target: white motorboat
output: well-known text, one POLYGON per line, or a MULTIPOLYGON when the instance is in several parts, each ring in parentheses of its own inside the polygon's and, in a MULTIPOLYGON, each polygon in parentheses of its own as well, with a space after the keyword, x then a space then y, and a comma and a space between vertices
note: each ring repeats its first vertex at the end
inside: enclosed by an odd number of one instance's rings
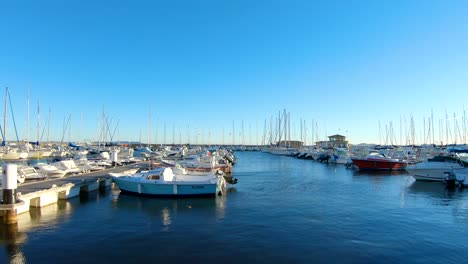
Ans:
POLYGON ((68 172, 68 170, 58 168, 55 166, 50 164, 44 163, 42 164, 38 164, 36 165, 39 171, 43 173, 49 177, 54 178, 60 178, 65 176, 68 172))
POLYGON ((47 177, 47 175, 37 171, 36 170, 34 167, 26 165, 18 165, 17 170, 18 176, 20 177, 24 177, 25 180, 39 180, 46 179, 47 177))
POLYGON ((82 171, 81 169, 77 167, 73 159, 69 159, 65 160, 61 160, 56 162, 54 162, 50 165, 54 165, 55 166, 59 169, 66 170, 67 172, 72 174, 81 173, 82 171))
POLYGON ((465 169, 466 163, 458 158, 450 156, 443 156, 441 155, 427 161, 418 163, 411 165, 406 166, 406 171, 418 181, 434 181, 443 182, 447 172, 460 170, 465 169))
POLYGON ((103 166, 98 165, 96 161, 85 159, 87 158, 76 159, 75 162, 76 166, 82 170, 80 171, 86 172, 90 172, 103 170, 106 168, 103 166))
POLYGON ((226 183, 222 173, 209 173, 202 175, 193 175, 184 170, 180 170, 174 171, 170 168, 158 168, 152 170, 133 173, 109 173, 120 190, 124 193, 146 196, 179 197, 215 196, 223 194, 225 189, 226 183))

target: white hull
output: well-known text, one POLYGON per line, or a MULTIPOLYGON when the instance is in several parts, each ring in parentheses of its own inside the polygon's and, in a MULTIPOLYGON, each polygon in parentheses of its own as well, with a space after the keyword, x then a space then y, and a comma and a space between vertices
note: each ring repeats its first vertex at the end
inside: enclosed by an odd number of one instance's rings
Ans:
POLYGON ((15 160, 20 159, 20 153, 16 152, 6 152, 8 153, 3 153, 2 159, 7 160, 15 160))
POLYGON ((50 157, 52 153, 52 151, 48 150, 43 150, 42 153, 42 157, 50 157))
POLYGON ((113 180, 121 191, 127 193, 145 196, 186 197, 203 196, 214 196, 224 191, 225 185, 224 177, 213 174, 200 176, 196 175, 182 174, 172 174, 172 170, 169 168, 165 168, 164 170, 158 169, 131 175, 119 173, 110 173, 113 180))
POLYGON ((30 159, 37 158, 41 158, 43 157, 42 152, 42 151, 31 151, 27 152, 28 154, 27 158, 30 159))
POLYGON ((416 180, 421 181, 436 181, 443 182, 445 175, 445 173, 453 170, 455 172, 459 170, 465 169, 461 164, 452 162, 423 162, 412 165, 407 166, 406 169, 410 175, 412 175, 416 180))
POLYGON ((46 164, 42 165, 39 165, 38 167, 40 172, 41 172, 49 177, 54 178, 60 178, 65 176, 68 172, 68 171, 60 169, 52 165, 46 164))

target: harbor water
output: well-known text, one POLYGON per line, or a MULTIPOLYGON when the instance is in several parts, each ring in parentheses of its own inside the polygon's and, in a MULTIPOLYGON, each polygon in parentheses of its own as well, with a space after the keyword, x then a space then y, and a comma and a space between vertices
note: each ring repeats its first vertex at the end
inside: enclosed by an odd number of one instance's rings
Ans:
POLYGON ((233 174, 240 182, 228 189, 226 195, 214 198, 178 199, 163 199, 121 195, 116 187, 100 192, 95 192, 24 213, 19 215, 17 228, 0 227, 0 263, 245 263, 465 263, 468 259, 468 189, 448 189, 441 183, 417 182, 404 172, 362 172, 335 165, 258 152, 235 152, 238 161, 233 168, 233 174))

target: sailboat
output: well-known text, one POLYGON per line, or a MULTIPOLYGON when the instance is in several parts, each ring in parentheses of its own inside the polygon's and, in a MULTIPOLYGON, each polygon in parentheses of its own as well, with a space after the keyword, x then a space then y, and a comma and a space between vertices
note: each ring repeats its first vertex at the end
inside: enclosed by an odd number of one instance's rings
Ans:
MULTIPOLYGON (((27 153, 22 151, 17 147, 11 148, 13 147, 8 146, 6 140, 6 134, 7 114, 9 95, 8 87, 6 87, 5 103, 4 114, 4 124, 2 136, 3 136, 2 147, 2 151, 0 152, 3 152, 1 158, 4 160, 14 160, 23 159, 27 158, 28 154, 27 153)), ((13 122, 14 120, 14 115, 13 117, 13 122)), ((11 102, 10 105, 11 107, 11 102)), ((15 128, 16 130, 16 125, 15 128)))
MULTIPOLYGON (((37 124, 37 141, 33 144, 37 147, 30 148, 29 145, 29 130, 28 133, 28 138, 27 142, 28 146, 27 148, 28 154, 28 158, 30 159, 34 158, 38 159, 43 157, 42 152, 42 151, 39 146, 39 128, 40 112, 39 103, 38 101, 37 124)), ((28 131, 29 129, 29 95, 28 97, 28 131)))

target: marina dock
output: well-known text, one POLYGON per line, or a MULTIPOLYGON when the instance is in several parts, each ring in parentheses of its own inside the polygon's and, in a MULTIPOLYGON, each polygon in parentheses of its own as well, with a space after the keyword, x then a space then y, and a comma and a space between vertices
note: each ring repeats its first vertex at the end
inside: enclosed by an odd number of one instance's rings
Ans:
MULTIPOLYGON (((110 188, 111 182, 110 172, 121 172, 129 169, 145 167, 148 163, 140 162, 93 172, 67 176, 67 177, 49 179, 37 181, 26 182, 17 187, 16 194, 16 203, 12 204, 0 204, 0 217, 5 224, 16 223, 16 216, 29 211, 31 207, 38 208, 52 204, 57 203, 58 200, 64 200, 79 196, 82 193, 88 193, 94 191, 110 188)), ((3 188, 1 194, 3 198, 3 188)))

